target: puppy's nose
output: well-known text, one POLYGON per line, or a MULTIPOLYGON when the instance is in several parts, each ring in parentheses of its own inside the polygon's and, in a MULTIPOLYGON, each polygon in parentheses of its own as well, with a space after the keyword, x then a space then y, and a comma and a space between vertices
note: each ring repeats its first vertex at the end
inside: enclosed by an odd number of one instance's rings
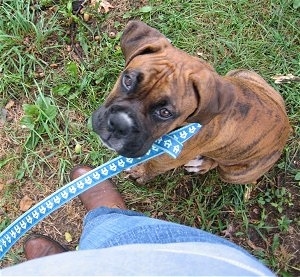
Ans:
POLYGON ((126 136, 130 131, 133 125, 133 121, 129 115, 127 113, 123 112, 115 112, 110 115, 108 119, 108 125, 107 123, 108 129, 108 130, 116 135, 121 136, 126 136))

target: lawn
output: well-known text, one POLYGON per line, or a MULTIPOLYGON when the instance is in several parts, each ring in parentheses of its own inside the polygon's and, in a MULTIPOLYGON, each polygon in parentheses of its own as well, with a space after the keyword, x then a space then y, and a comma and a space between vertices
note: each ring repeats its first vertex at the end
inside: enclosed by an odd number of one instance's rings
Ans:
MULTIPOLYGON (((239 244, 261 260, 280 276, 300 276, 300 220, 300 85, 299 78, 278 82, 278 76, 300 76, 300 33, 299 0, 289 1, 276 0, 268 1, 156 0, 108 0, 108 5, 100 5, 103 1, 76 1, 50 0, 32 1, 0 1, 0 196, 0 232, 27 209, 67 183, 70 170, 74 165, 82 163, 98 166, 117 155, 103 146, 96 135, 92 132, 90 118, 93 111, 104 101, 124 66, 124 60, 120 47, 120 37, 126 23, 131 19, 139 19, 158 29, 170 39, 175 46, 210 63, 222 76, 231 69, 244 68, 254 70, 264 77, 284 98, 293 131, 280 159, 273 168, 253 185, 233 185, 222 182, 215 171, 202 175, 189 174, 180 168, 159 176, 142 186, 120 174, 114 178, 130 209, 138 210, 150 216, 173 221, 203 229, 226 238, 239 244)), ((30 230, 47 234, 75 250, 85 212, 78 199, 74 199, 30 230)), ((2 267, 24 261, 21 239, 7 254, 0 263, 2 267)))

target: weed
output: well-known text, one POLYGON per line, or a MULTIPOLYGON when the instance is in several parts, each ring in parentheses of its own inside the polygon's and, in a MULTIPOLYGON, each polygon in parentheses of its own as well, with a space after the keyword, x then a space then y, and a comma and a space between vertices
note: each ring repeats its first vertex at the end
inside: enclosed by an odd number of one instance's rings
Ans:
POLYGON ((272 188, 274 187, 267 189, 267 191, 260 194, 257 201, 261 206, 263 206, 267 203, 268 203, 272 206, 277 209, 280 214, 283 212, 285 206, 291 207, 293 204, 291 198, 292 197, 290 192, 284 187, 278 188, 272 188))
POLYGON ((57 130, 57 126, 54 121, 57 115, 57 107, 53 103, 52 99, 41 94, 38 97, 35 104, 24 104, 23 107, 24 111, 24 115, 20 122, 24 128, 28 128, 30 130, 30 134, 27 139, 24 146, 30 149, 35 149, 40 140, 43 140, 43 135, 47 134, 49 139, 53 142, 53 138, 52 136, 53 132, 53 128, 57 130))
POLYGON ((289 219, 284 215, 279 219, 277 219, 278 223, 278 227, 281 232, 287 231, 288 230, 290 225, 290 224, 294 221, 289 219))

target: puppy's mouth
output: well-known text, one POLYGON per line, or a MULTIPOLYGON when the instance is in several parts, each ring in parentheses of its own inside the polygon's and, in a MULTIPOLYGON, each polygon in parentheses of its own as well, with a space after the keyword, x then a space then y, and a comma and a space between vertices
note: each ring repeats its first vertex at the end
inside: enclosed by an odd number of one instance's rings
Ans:
POLYGON ((154 141, 149 134, 148 129, 142 126, 132 112, 121 110, 112 109, 106 110, 101 106, 98 110, 93 113, 92 117, 92 121, 93 131, 97 133, 105 146, 115 151, 120 155, 131 158, 135 158, 140 157, 146 154, 151 147, 154 141))
POLYGON ((113 134, 109 133, 107 138, 105 138, 102 134, 98 134, 101 140, 106 147, 117 152, 120 155, 130 158, 136 158, 144 156, 150 148, 152 144, 153 143, 149 143, 149 147, 145 141, 146 140, 144 140, 138 136, 134 136, 133 138, 116 138, 113 134))

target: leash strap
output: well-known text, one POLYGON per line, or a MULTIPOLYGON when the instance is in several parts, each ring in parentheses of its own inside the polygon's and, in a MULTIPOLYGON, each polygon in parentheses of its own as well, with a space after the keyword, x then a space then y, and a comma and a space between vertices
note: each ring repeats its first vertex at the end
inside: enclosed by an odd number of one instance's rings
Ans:
POLYGON ((116 175, 122 171, 130 168, 160 155, 166 153, 175 158, 179 155, 183 147, 183 143, 190 138, 200 130, 201 125, 197 123, 192 123, 170 133, 155 141, 151 148, 144 156, 137 158, 128 158, 121 156, 119 156, 92 170, 72 181, 61 188, 32 207, 7 227, 0 235, 0 260, 7 252, 25 233, 46 217, 66 203, 90 188, 116 175))

